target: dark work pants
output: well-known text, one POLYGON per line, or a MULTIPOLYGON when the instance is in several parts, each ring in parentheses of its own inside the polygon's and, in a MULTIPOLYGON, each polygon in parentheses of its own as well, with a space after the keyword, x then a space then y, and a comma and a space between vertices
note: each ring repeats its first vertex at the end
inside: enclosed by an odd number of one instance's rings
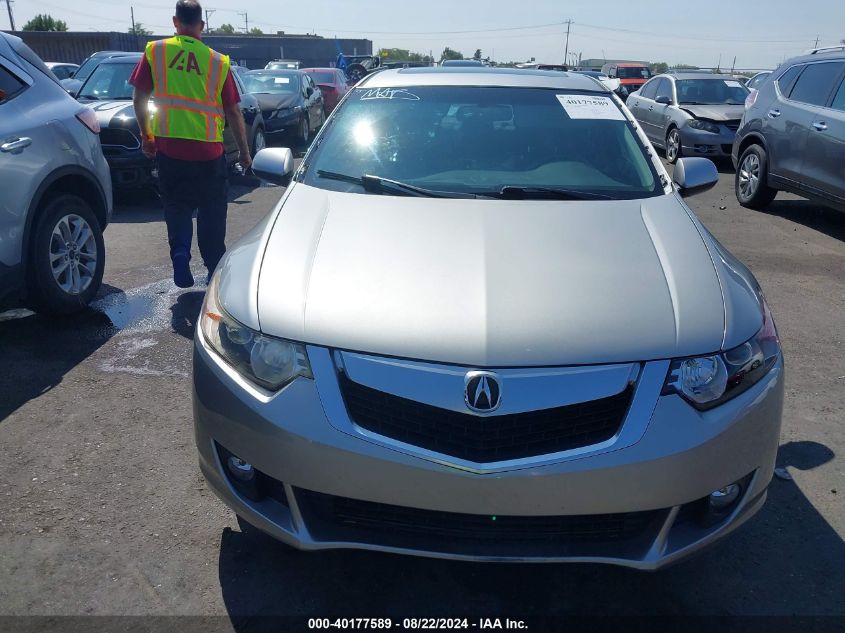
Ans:
POLYGON ((214 270, 225 252, 225 243, 228 195, 227 165, 225 156, 209 161, 186 161, 173 159, 159 153, 157 157, 160 188, 163 200, 171 258, 180 255, 186 255, 190 261, 193 232, 193 212, 197 210, 197 241, 204 262, 209 271, 214 270))

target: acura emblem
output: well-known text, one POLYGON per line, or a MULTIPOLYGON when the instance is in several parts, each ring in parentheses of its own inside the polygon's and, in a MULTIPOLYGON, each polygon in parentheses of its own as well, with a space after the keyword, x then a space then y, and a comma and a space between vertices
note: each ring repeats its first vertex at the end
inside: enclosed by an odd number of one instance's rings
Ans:
POLYGON ((501 405, 501 388, 498 376, 492 372, 480 371, 467 372, 465 379, 465 402, 470 410, 485 413, 496 410, 501 405))

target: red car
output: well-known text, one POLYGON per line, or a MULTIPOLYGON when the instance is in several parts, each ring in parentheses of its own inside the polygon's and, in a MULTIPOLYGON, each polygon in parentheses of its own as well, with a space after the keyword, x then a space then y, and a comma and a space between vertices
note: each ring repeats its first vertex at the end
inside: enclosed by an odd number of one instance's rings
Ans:
POLYGON ((302 70, 307 73, 319 88, 323 95, 325 111, 327 115, 331 113, 349 89, 346 76, 342 70, 335 68, 307 68, 302 70))

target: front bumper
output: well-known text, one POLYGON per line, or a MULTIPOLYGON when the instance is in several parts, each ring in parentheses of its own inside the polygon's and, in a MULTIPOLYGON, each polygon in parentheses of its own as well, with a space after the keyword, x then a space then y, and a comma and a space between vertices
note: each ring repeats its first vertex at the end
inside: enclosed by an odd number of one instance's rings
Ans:
POLYGON ((734 140, 737 132, 720 124, 720 133, 715 133, 694 129, 687 126, 680 128, 680 132, 684 156, 699 156, 723 158, 731 156, 734 140))
POLYGON ((194 356, 194 416, 200 467, 212 490, 240 516, 287 544, 306 550, 356 548, 446 558, 494 561, 568 561, 607 563, 654 570, 703 548, 739 527, 762 507, 774 465, 779 437, 783 392, 782 360, 761 382, 728 403, 705 413, 697 412, 676 396, 658 397, 668 362, 649 363, 660 381, 640 379, 635 398, 653 399, 642 420, 630 420, 642 410, 633 404, 623 427, 642 425, 642 437, 623 448, 616 445, 590 453, 579 453, 544 463, 528 462, 492 472, 478 472, 463 465, 390 446, 362 433, 348 432, 336 418, 345 414, 335 406, 339 387, 329 370, 331 352, 309 347, 316 380, 299 379, 275 395, 260 394, 210 351, 198 333, 194 356), (465 522, 484 516, 505 525, 536 520, 612 521, 647 515, 637 534, 595 539, 570 545, 559 541, 468 539, 455 528, 451 539, 441 528, 445 519, 465 522), (713 491, 744 478, 745 486, 740 502, 716 524, 704 526, 691 519, 692 509, 713 491), (235 488, 223 467, 227 451, 245 460, 271 480, 275 493, 256 501, 235 488), (363 506, 358 515, 341 526, 327 524, 327 514, 315 506, 315 497, 336 507, 363 506), (431 532, 401 531, 410 519, 437 526, 447 538, 431 539, 431 532), (365 522, 379 515, 399 516, 390 532, 366 529, 365 522))
POLYGON ((155 174, 155 161, 146 157, 139 151, 130 151, 114 148, 104 147, 104 154, 109 165, 113 188, 125 190, 146 188, 154 185, 157 180, 155 174))

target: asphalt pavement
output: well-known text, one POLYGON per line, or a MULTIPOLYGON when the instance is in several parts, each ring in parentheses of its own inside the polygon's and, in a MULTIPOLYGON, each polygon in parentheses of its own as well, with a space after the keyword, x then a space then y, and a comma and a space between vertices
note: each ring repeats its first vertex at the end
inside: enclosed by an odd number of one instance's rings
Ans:
MULTIPOLYGON (((774 478, 765 510, 731 538, 691 560, 654 574, 592 565, 471 564, 362 552, 299 553, 245 526, 207 489, 197 467, 191 412, 191 342, 204 287, 181 291, 171 284, 165 229, 157 199, 138 197, 120 201, 105 238, 108 255, 103 288, 93 308, 79 318, 57 321, 21 312, 0 316, 0 615, 216 615, 224 630, 245 630, 239 615, 433 616, 455 614, 487 616, 573 614, 845 615, 845 222, 845 216, 782 194, 766 214, 740 209, 733 195, 733 171, 725 164, 717 187, 688 201, 710 231, 753 270, 768 296, 783 342, 787 367, 787 392, 779 463, 788 478, 774 478)), ((233 187, 229 209, 229 243, 247 231, 275 205, 283 190, 253 185, 233 187)), ((194 254, 195 277, 205 279, 198 253, 194 254)))

